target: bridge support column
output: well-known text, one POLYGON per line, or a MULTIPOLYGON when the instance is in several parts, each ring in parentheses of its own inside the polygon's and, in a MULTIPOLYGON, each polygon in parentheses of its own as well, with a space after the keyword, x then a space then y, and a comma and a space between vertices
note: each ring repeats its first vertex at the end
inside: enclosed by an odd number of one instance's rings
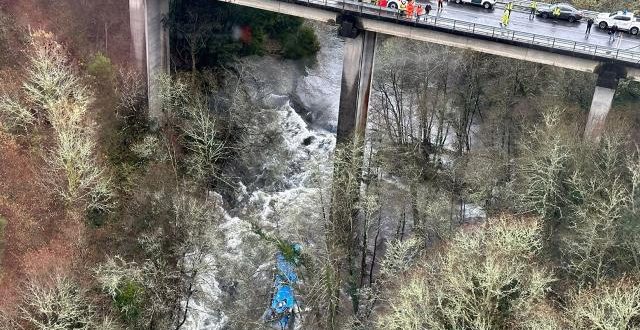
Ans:
POLYGON ((133 44, 133 52, 137 68, 146 74, 150 120, 158 121, 162 118, 161 109, 157 96, 158 89, 154 79, 160 74, 169 72, 169 36, 168 32, 163 25, 163 18, 169 13, 169 0, 129 0, 130 14, 130 25, 133 44))
POLYGON ((346 38, 344 52, 339 109, 337 133, 337 139, 338 143, 348 142, 352 139, 363 139, 365 131, 372 80, 375 48, 377 33, 368 31, 361 31, 357 36, 350 38, 346 38))
POLYGON ((145 17, 146 9, 145 0, 129 0, 130 27, 134 61, 137 69, 141 72, 146 72, 146 34, 145 17))
MULTIPOLYGON (((339 109, 336 147, 334 161, 332 200, 330 219, 330 253, 338 283, 344 283, 349 287, 345 292, 354 292, 361 277, 358 265, 361 259, 361 231, 359 223, 358 208, 363 156, 363 146, 372 81, 376 39, 376 33, 362 30, 354 18, 346 17, 339 17, 340 35, 346 38, 344 52, 339 109)), ((346 306, 344 297, 340 297, 340 290, 337 290, 331 301, 343 300, 343 303, 330 306, 330 324, 334 321, 338 306, 346 306)), ((352 296, 353 308, 357 307, 352 296)))
POLYGON ((598 77, 584 134, 584 138, 589 140, 598 141, 604 130, 607 116, 611 108, 616 89, 620 79, 626 77, 627 74, 625 69, 613 64, 604 64, 597 69, 598 77))

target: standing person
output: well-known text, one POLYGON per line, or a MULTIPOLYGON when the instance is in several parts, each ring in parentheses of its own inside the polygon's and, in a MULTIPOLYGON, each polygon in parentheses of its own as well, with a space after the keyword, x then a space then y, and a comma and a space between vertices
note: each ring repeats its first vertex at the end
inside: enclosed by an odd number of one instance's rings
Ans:
POLYGON ((428 1, 425 6, 425 20, 427 20, 429 14, 432 9, 432 7, 430 3, 428 1))
POLYGON ((587 26, 585 34, 587 38, 590 36, 591 32, 592 25, 594 24, 594 19, 591 17, 589 17, 587 21, 587 26))
POLYGON ((529 20, 533 20, 535 17, 536 12, 538 7, 538 5, 537 1, 533 0, 530 5, 530 9, 529 20))
POLYGON ((501 18, 501 20, 500 24, 501 28, 507 28, 509 24, 510 18, 509 10, 507 9, 505 9, 501 18))
POLYGON ((438 0, 438 11, 439 13, 442 9, 443 11, 443 0, 438 0))
POLYGON ((508 2, 506 6, 506 10, 508 11, 508 15, 510 19, 511 10, 512 11, 513 9, 513 2, 511 1, 509 2, 508 2))
POLYGON ((416 21, 419 21, 421 16, 425 15, 424 14, 424 7, 423 9, 422 5, 418 5, 416 13, 416 21))
POLYGON ((617 24, 616 26, 615 24, 611 26, 608 31, 609 37, 609 42, 614 42, 616 38, 616 34, 618 29, 617 24))
POLYGON ((555 6, 557 7, 554 7, 552 14, 554 18, 554 22, 556 22, 558 18, 559 18, 561 14, 561 10, 559 6, 555 6))
POLYGON ((620 44, 622 40, 622 30, 617 28, 617 25, 616 27, 616 31, 614 33, 614 39, 617 40, 617 45, 614 47, 619 48, 620 46, 620 44))
POLYGON ((410 19, 412 19, 414 12, 414 4, 413 0, 409 0, 407 3, 406 8, 406 17, 410 19))

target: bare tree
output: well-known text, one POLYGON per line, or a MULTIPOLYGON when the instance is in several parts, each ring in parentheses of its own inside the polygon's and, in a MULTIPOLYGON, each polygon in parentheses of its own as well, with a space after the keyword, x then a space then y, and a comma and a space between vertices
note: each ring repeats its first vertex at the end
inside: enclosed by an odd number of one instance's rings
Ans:
POLYGON ((564 182, 568 175, 567 170, 567 165, 570 160, 570 143, 569 135, 565 136, 557 129, 561 127, 560 116, 562 109, 554 108, 544 114, 544 125, 534 128, 521 146, 522 150, 522 157, 517 166, 517 181, 520 191, 521 202, 524 208, 529 211, 533 211, 545 217, 553 217, 557 215, 561 215, 565 197, 564 182))
POLYGON ((28 108, 24 106, 14 98, 6 96, 2 96, 0 99, 0 118, 5 128, 10 131, 25 131, 36 122, 36 116, 28 108))
MULTIPOLYGON (((430 328, 437 329, 458 328, 481 329, 511 329, 543 299, 553 280, 548 271, 533 261, 542 247, 539 224, 536 220, 503 217, 489 220, 478 228, 462 228, 441 251, 432 257, 427 257, 420 266, 404 272, 400 269, 388 292, 387 311, 379 314, 378 327, 386 329, 417 329, 430 328)), ((403 261, 389 261, 394 263, 403 261)))
POLYGON ((100 323, 97 319, 95 312, 94 307, 87 297, 86 291, 80 286, 69 279, 61 276, 53 276, 49 281, 43 282, 31 281, 27 282, 24 293, 24 305, 22 308, 22 317, 29 325, 35 329, 48 330, 61 329, 95 329, 100 323))
POLYGON ((226 152, 224 137, 221 132, 224 128, 219 122, 217 114, 222 111, 223 104, 216 100, 217 95, 211 95, 217 91, 205 91, 201 89, 192 81, 190 89, 188 83, 179 78, 173 79, 168 76, 158 76, 159 93, 164 113, 177 127, 182 138, 182 144, 187 152, 185 156, 184 163, 188 174, 198 182, 212 185, 214 180, 223 180, 219 166, 219 162, 226 152))
POLYGON ((14 99, 3 97, 0 104, 0 113, 13 118, 9 121, 15 125, 25 127, 36 122, 40 118, 46 119, 53 129, 53 133, 56 144, 45 156, 46 161, 49 166, 41 178, 54 192, 71 204, 77 204, 86 209, 107 211, 112 207, 113 191, 108 174, 97 160, 94 130, 87 117, 92 98, 91 92, 81 81, 68 59, 64 48, 56 42, 52 34, 37 30, 31 37, 30 54, 26 80, 23 85, 25 105, 14 99))
POLYGON ((208 107, 208 102, 201 96, 193 99, 191 104, 185 107, 183 113, 184 121, 181 126, 185 141, 186 148, 190 153, 186 161, 188 170, 192 176, 200 180, 205 180, 210 177, 219 177, 218 161, 224 156, 225 148, 223 141, 219 138, 220 130, 216 121, 208 107))
POLYGON ((170 205, 160 211, 169 213, 161 216, 167 221, 152 231, 140 236, 139 241, 147 259, 140 263, 127 261, 120 257, 109 258, 95 269, 96 278, 100 284, 103 292, 115 300, 118 311, 127 321, 130 326, 180 329, 185 322, 191 310, 192 299, 197 298, 208 302, 207 297, 202 294, 202 287, 207 285, 207 276, 214 276, 220 253, 220 235, 216 228, 220 220, 222 210, 218 198, 204 201, 185 192, 179 192, 174 195, 159 193, 149 196, 150 200, 159 198, 164 202, 169 201, 170 205))
POLYGON ((640 315, 640 286, 636 280, 628 278, 625 278, 614 281, 609 281, 601 283, 591 289, 582 290, 571 296, 569 300, 569 304, 567 312, 567 318, 571 321, 574 328, 579 329, 600 329, 604 330, 631 329, 637 325, 637 320, 640 315))

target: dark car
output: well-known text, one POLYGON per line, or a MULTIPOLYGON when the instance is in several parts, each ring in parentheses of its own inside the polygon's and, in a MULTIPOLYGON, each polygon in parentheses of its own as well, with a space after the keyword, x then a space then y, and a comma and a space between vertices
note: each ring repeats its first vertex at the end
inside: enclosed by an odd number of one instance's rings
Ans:
POLYGON ((583 13, 574 7, 568 4, 564 3, 560 3, 558 4, 554 4, 547 7, 542 7, 537 10, 537 15, 545 19, 550 18, 554 18, 553 13, 556 7, 560 8, 560 15, 558 19, 566 20, 572 23, 581 20, 583 17, 583 13))

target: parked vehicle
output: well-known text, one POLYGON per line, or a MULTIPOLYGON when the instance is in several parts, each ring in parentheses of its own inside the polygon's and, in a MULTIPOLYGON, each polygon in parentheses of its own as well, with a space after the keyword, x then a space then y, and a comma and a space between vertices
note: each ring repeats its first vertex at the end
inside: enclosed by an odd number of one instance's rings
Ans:
POLYGON ((387 8, 388 6, 388 8, 404 10, 406 9, 407 0, 388 0, 387 8))
POLYGON ((565 3, 561 3, 555 4, 549 6, 539 7, 536 15, 545 19, 550 18, 555 18, 569 21, 571 23, 581 20, 584 16, 583 12, 577 9, 569 4, 565 3), (553 14, 557 7, 559 8, 560 16, 554 16, 553 14))
POLYGON ((495 6, 496 2, 496 0, 455 0, 456 5, 457 4, 471 4, 484 7, 486 9, 491 9, 495 6))
POLYGON ((600 29, 606 29, 611 26, 617 26, 618 30, 628 32, 633 35, 638 35, 640 32, 640 18, 635 16, 634 13, 630 12, 619 11, 612 13, 602 13, 597 16, 596 20, 600 29))

